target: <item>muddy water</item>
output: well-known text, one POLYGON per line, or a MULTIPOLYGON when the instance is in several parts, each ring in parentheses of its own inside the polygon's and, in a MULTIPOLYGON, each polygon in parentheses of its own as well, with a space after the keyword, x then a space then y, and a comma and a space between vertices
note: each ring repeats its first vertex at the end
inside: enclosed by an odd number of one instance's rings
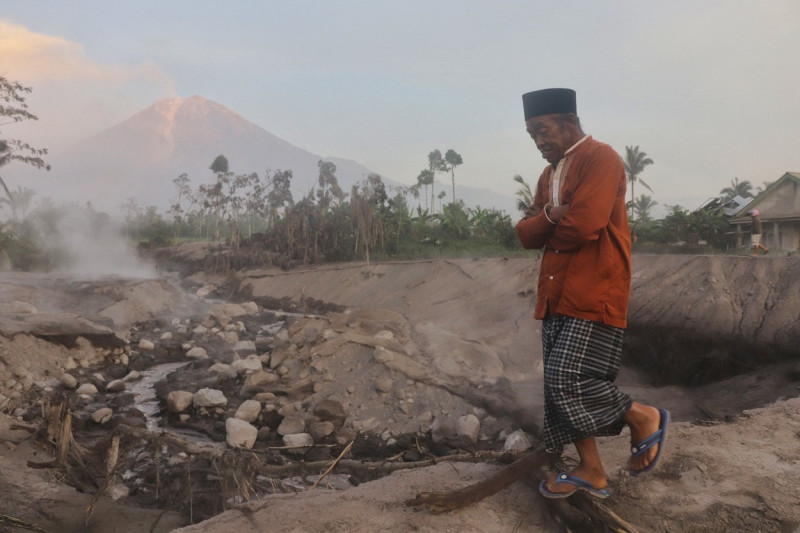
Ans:
POLYGON ((165 378, 169 374, 183 367, 187 367, 191 363, 169 363, 154 366, 141 372, 142 379, 132 383, 128 390, 135 395, 134 406, 138 409, 145 415, 147 422, 147 430, 152 431, 158 430, 159 420, 158 414, 161 410, 159 401, 156 396, 154 387, 155 383, 165 378))

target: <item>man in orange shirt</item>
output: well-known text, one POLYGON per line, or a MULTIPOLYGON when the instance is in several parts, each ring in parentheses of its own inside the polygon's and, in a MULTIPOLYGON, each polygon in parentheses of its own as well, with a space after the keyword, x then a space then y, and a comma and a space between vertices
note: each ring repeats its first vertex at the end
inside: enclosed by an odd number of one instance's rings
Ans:
POLYGON ((541 482, 539 490, 547 498, 565 498, 582 489, 595 497, 608 498, 607 479, 596 445, 595 437, 618 435, 626 424, 631 431, 632 453, 628 467, 632 476, 652 471, 662 456, 669 417, 668 411, 634 402, 614 385, 621 361, 623 333, 626 326, 631 274, 630 237, 625 203, 626 177, 622 160, 611 147, 583 133, 577 113, 575 91, 568 89, 546 89, 522 95, 527 130, 548 164, 538 180, 534 201, 516 227, 518 237, 525 248, 543 249, 534 318, 542 320, 545 407, 544 436, 548 451, 560 453, 565 444, 574 443, 579 456, 579 465, 571 472, 561 472, 541 482))

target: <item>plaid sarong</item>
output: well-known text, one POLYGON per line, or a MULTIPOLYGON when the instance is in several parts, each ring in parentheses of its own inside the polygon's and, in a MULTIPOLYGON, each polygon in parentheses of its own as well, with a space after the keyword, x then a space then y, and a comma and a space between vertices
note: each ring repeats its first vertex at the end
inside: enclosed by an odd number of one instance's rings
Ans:
POLYGON ((560 454, 564 445, 589 437, 619 435, 624 425, 620 417, 633 405, 630 397, 620 391, 614 384, 620 365, 624 330, 600 323, 558 314, 550 314, 543 320, 542 329, 545 409, 544 432, 546 449, 560 454))

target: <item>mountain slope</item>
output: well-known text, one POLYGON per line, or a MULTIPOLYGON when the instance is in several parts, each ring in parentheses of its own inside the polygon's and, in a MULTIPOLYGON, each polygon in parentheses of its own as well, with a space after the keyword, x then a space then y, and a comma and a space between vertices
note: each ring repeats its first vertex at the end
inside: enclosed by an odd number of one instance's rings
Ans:
MULTIPOLYGON (((76 145, 71 150, 52 154, 48 159, 52 166, 51 173, 26 174, 26 185, 57 201, 91 202, 96 208, 113 212, 128 199, 133 197, 139 206, 155 205, 162 213, 177 196, 173 180, 182 174, 187 174, 193 189, 214 179, 209 167, 218 155, 223 155, 228 159, 231 171, 239 174, 255 172, 262 176, 268 170, 293 170, 292 189, 295 201, 307 194, 317 184, 319 160, 332 161, 337 167, 336 175, 343 190, 348 193, 354 183, 365 178, 373 171, 352 160, 323 157, 293 145, 245 119, 227 107, 199 96, 186 98, 164 99, 126 120, 76 145)), ((457 196, 471 206, 496 207, 512 214, 514 198, 491 192, 457 186, 457 196)), ((382 176, 389 187, 405 185, 382 176)))

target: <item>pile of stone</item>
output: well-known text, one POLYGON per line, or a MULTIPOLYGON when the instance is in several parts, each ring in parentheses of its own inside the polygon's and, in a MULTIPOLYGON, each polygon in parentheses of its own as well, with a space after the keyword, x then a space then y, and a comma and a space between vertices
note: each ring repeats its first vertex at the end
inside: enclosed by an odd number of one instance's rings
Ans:
POLYGON ((529 444, 525 436, 507 420, 493 416, 448 391, 446 376, 437 375, 414 343, 405 318, 391 311, 372 309, 349 310, 323 316, 291 316, 262 309, 253 302, 241 304, 214 304, 206 317, 172 320, 168 327, 134 327, 127 352, 112 355, 109 368, 92 372, 68 370, 59 378, 63 387, 73 390, 75 405, 80 405, 95 424, 112 422, 115 404, 124 410, 132 404, 111 400, 123 396, 140 377, 145 361, 155 365, 183 361, 187 364, 158 386, 164 418, 160 424, 203 429, 214 440, 225 440, 228 446, 249 448, 261 446, 282 447, 290 454, 304 455, 317 444, 342 445, 362 435, 375 435, 385 447, 398 446, 398 439, 407 443, 409 434, 429 438, 431 442, 456 448, 497 447, 523 448, 529 444))

